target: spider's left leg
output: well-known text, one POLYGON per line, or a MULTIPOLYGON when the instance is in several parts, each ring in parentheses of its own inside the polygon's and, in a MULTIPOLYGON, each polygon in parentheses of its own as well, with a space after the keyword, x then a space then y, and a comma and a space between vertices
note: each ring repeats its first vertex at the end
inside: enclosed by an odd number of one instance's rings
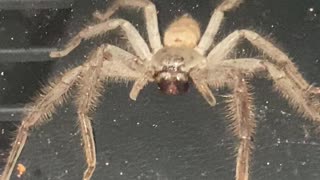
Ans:
POLYGON ((151 1, 147 0, 117 0, 103 13, 101 13, 97 11, 94 13, 94 16, 102 21, 104 21, 110 18, 118 9, 122 7, 139 8, 143 8, 147 32, 148 32, 148 36, 152 50, 155 52, 162 48, 162 44, 160 38, 159 30, 158 26, 157 11, 155 6, 151 1))
POLYGON ((231 125, 233 133, 240 140, 239 145, 237 148, 236 176, 236 180, 249 180, 250 160, 251 152, 253 148, 253 144, 252 141, 255 131, 256 124, 253 111, 254 107, 252 103, 252 97, 249 90, 246 80, 241 76, 234 76, 234 83, 230 85, 233 89, 233 93, 230 98, 228 102, 229 105, 228 110, 229 115, 232 121, 231 125))
POLYGON ((244 74, 248 74, 250 78, 254 74, 266 74, 266 76, 274 82, 274 87, 284 98, 288 100, 290 105, 295 109, 302 115, 307 118, 313 120, 318 123, 320 123, 320 102, 317 98, 305 93, 305 90, 301 89, 284 71, 273 64, 264 60, 255 59, 251 58, 244 58, 242 59, 228 60, 221 62, 220 67, 226 67, 230 69, 235 69, 242 72, 244 74))
MULTIPOLYGON (((230 34, 212 49, 208 55, 209 62, 209 66, 212 66, 220 61, 224 60, 233 50, 234 47, 238 44, 241 39, 245 38, 255 46, 265 53, 265 54, 271 58, 266 60, 275 64, 276 66, 287 74, 288 78, 292 79, 292 81, 298 85, 301 89, 306 91, 306 93, 310 92, 311 85, 303 78, 294 64, 286 54, 279 49, 274 45, 258 34, 252 31, 246 30, 237 30, 230 34)), ((320 95, 320 90, 316 88, 312 88, 312 92, 319 92, 320 95)))
POLYGON ((200 41, 197 46, 196 49, 200 54, 204 55, 207 51, 208 49, 214 45, 214 40, 217 33, 220 27, 224 17, 224 13, 233 9, 237 8, 243 1, 244 0, 224 0, 214 11, 213 15, 212 15, 205 31, 200 40, 200 41))

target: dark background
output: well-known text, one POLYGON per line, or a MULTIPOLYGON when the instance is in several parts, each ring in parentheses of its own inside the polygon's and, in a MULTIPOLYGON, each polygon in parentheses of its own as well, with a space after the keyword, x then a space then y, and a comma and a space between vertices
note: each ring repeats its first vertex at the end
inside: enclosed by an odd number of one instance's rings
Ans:
MULTIPOLYGON (((153 84, 148 85, 142 92, 135 103, 128 96, 132 84, 121 84, 107 83, 101 103, 93 117, 97 155, 97 167, 92 179, 113 179, 118 180, 137 179, 141 180, 148 179, 164 180, 183 179, 191 180, 200 179, 212 179, 233 180, 235 172, 235 155, 234 148, 237 142, 228 131, 229 122, 225 117, 225 105, 223 95, 229 92, 217 92, 218 105, 212 109, 193 88, 183 96, 173 97, 162 95, 153 84)), ((0 63, 0 100, 1 104, 0 137, 0 172, 10 149, 10 142, 14 136, 15 129, 21 118, 21 107, 33 97, 52 75, 57 74, 67 67, 72 67, 82 62, 87 53, 102 42, 123 44, 116 32, 82 44, 79 48, 66 57, 52 63, 46 53, 53 48, 61 46, 85 25, 94 23, 90 15, 97 9, 104 9, 110 2, 94 0, 92 1, 78 0, 65 9, 23 10, 0 10, 0 17, 0 63), (40 48, 41 53, 9 54, 7 49, 40 48)), ((320 178, 320 141, 314 130, 316 126, 302 118, 281 98, 272 89, 272 82, 261 79, 251 80, 255 97, 256 113, 258 124, 257 133, 254 139, 255 147, 252 162, 251 175, 253 180, 314 180, 320 178)), ((248 28, 268 37, 291 56, 306 79, 316 85, 320 85, 320 2, 316 0, 248 0, 235 11, 226 14, 226 18, 217 39, 221 39, 236 29, 248 28)), ((66 105, 59 109, 50 122, 34 129, 30 134, 28 141, 18 162, 27 166, 27 171, 21 179, 43 180, 48 179, 80 179, 86 166, 81 145, 80 133, 77 127, 76 114, 71 97, 66 105)), ((159 14, 159 19, 161 34, 172 20, 185 13, 189 13, 201 23, 202 31, 206 26, 212 11, 220 1, 186 0, 159 0, 155 1, 159 14)), ((131 21, 145 35, 142 15, 135 10, 118 12, 118 15, 131 21)), ((238 57, 259 56, 257 49, 243 42, 235 53, 238 57)), ((11 179, 17 179, 15 170, 11 179)))

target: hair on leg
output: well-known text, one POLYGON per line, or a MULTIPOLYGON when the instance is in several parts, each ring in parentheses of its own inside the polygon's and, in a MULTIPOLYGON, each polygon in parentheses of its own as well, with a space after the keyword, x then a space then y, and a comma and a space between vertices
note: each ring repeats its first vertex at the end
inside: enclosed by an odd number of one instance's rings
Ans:
POLYGON ((78 85, 79 89, 78 94, 76 101, 78 120, 81 132, 83 144, 87 165, 87 167, 84 173, 83 178, 85 180, 89 180, 94 172, 96 165, 96 155, 94 138, 92 125, 91 124, 91 120, 89 114, 97 105, 98 98, 102 95, 101 94, 103 83, 103 73, 102 69, 104 57, 103 53, 104 47, 102 44, 89 58, 89 60, 86 64, 87 68, 81 75, 78 85))
POLYGON ((245 79, 240 76, 236 76, 234 82, 231 86, 233 89, 233 93, 228 101, 228 113, 231 120, 231 126, 233 134, 240 140, 239 144, 237 148, 236 176, 236 180, 249 180, 250 162, 250 157, 252 152, 253 146, 252 140, 255 133, 256 124, 254 114, 254 106, 252 103, 252 97, 245 79))
POLYGON ((220 63, 217 68, 219 69, 226 68, 235 69, 245 74, 249 74, 249 78, 254 74, 258 75, 262 73, 273 81, 274 87, 284 98, 288 100, 289 104, 296 110, 306 118, 311 119, 315 121, 320 122, 320 99, 316 97, 318 88, 316 87, 310 87, 311 89, 306 90, 302 88, 282 69, 271 63, 264 60, 257 59, 251 58, 240 58, 242 59, 225 60, 220 63))

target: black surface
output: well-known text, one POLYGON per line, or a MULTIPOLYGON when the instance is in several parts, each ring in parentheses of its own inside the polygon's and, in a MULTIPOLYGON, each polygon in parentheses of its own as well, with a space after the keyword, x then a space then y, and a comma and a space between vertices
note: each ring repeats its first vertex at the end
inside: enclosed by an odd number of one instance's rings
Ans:
MULTIPOLYGON (((161 95, 154 85, 147 86, 139 96, 137 102, 131 101, 128 96, 131 85, 107 84, 102 103, 93 117, 97 150, 97 168, 92 179, 157 179, 161 180, 184 179, 217 179, 230 180, 234 178, 235 163, 234 148, 236 142, 227 130, 228 121, 224 116, 223 92, 216 92, 219 104, 212 110, 194 89, 184 96, 173 97, 161 95)), ((253 81, 258 125, 251 171, 253 180, 315 180, 320 178, 320 140, 313 131, 315 126, 298 115, 272 90, 270 81, 258 79, 253 81)), ((316 0, 252 0, 248 1, 237 10, 228 14, 219 35, 219 40, 236 29, 247 28, 252 29, 270 38, 294 59, 304 77, 312 83, 320 85, 320 2, 316 0)), ((23 164, 28 168, 22 179, 68 179, 80 179, 85 166, 76 119, 76 113, 70 98, 69 104, 59 109, 50 122, 33 130, 19 160, 23 164)), ((0 99, 2 107, 12 107, 26 103, 46 80, 49 74, 54 74, 71 65, 80 63, 86 53, 99 39, 84 44, 67 57, 56 63, 0 63, 0 99)), ((205 28, 211 12, 219 1, 181 1, 175 0, 162 1, 155 1, 158 8, 161 31, 163 32, 167 24, 176 17, 187 12, 194 16, 205 28)), ((96 9, 103 9, 105 5, 104 1, 78 1, 71 10, 72 14, 66 24, 66 30, 59 46, 69 39, 85 25, 91 22, 91 13, 96 9)), ((20 113, 10 113, 9 120, 18 122, 0 122, 0 158, 2 163, 9 150, 9 142, 8 137, 12 135, 14 124, 19 124, 20 113)), ((237 56, 257 56, 257 50, 245 43, 237 51, 237 56)), ((140 16, 136 16, 135 10, 128 13, 120 13, 122 17, 128 18, 136 24, 141 22, 140 16)), ((116 38, 106 36, 105 41, 111 40, 113 44, 118 42, 116 38)), ((57 37, 46 37, 53 40, 57 37)), ((138 29, 143 30, 141 24, 138 29)))
POLYGON ((23 10, 28 9, 39 9, 58 8, 70 8, 72 5, 74 0, 0 0, 0 9, 12 10, 21 9, 23 10))

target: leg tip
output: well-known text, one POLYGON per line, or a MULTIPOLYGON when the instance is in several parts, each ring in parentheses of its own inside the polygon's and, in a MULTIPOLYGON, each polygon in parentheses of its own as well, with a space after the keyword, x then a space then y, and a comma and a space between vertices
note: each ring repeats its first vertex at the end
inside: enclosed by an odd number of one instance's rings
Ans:
POLYGON ((60 52, 58 51, 54 51, 50 52, 49 56, 52 58, 57 58, 62 56, 60 52))

